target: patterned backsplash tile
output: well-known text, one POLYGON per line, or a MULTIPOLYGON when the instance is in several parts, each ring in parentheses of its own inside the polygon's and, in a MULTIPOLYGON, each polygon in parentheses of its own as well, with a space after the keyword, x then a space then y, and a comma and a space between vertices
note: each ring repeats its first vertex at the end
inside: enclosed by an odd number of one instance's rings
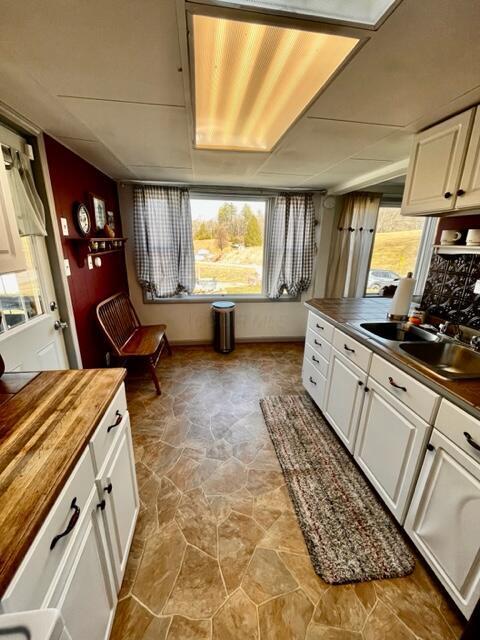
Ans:
POLYGON ((422 308, 426 310, 432 315, 480 330, 480 295, 474 295, 473 290, 476 280, 480 279, 480 255, 461 254, 453 256, 435 254, 432 259, 422 300, 422 308))

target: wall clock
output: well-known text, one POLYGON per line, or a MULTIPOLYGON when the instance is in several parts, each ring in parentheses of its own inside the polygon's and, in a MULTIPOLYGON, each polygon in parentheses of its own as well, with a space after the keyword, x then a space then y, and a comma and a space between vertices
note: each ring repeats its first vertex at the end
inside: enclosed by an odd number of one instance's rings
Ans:
POLYGON ((90 232, 91 228, 91 224, 90 215, 88 210, 85 204, 79 203, 76 209, 76 223, 79 231, 83 236, 87 236, 90 232))

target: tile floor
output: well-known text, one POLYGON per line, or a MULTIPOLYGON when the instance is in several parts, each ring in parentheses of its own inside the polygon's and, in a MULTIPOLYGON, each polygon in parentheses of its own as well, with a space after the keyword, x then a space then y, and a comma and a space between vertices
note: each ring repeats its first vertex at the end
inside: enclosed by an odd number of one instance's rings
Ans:
POLYGON ((142 506, 114 624, 112 640, 409 640, 452 640, 461 636, 462 622, 420 560, 413 575, 404 578, 343 586, 329 586, 314 574, 257 401, 264 395, 302 392, 300 378, 303 347, 299 344, 273 344, 269 345, 239 345, 234 353, 224 356, 213 353, 210 348, 175 348, 173 358, 165 358, 158 367, 164 394, 155 397, 150 379, 140 376, 130 378, 127 387, 142 506))

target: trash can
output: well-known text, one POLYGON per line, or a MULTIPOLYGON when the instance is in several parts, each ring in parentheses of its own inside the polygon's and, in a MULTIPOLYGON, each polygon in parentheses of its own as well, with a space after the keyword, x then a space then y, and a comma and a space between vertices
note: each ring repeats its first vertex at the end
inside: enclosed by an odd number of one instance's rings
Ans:
POLYGON ((213 322, 214 330, 214 348, 217 352, 224 353, 228 353, 234 350, 235 346, 235 333, 234 329, 235 303, 224 301, 212 303, 213 322))

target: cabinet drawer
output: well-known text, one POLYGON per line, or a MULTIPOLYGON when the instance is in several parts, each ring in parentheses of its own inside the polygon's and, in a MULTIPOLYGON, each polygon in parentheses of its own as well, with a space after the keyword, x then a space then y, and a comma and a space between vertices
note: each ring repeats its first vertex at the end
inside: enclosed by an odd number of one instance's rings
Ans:
POLYGON ((331 346, 329 342, 319 334, 314 332, 314 331, 308 327, 306 337, 306 344, 312 348, 318 354, 322 356, 327 362, 330 360, 331 350, 331 346))
POLYGON ((334 334, 333 345, 342 355, 365 371, 368 372, 372 355, 372 352, 366 347, 362 345, 352 338, 337 329, 334 334))
POLYGON ((382 358, 374 354, 370 371, 370 376, 387 389, 427 422, 432 424, 439 401, 439 395, 424 385, 382 358))
POLYGON ((464 451, 470 455, 476 460, 480 461, 480 450, 475 447, 477 444, 480 448, 480 421, 443 398, 441 402, 437 417, 435 421, 435 427, 464 451))
POLYGON ((312 312, 309 312, 308 321, 308 328, 313 330, 316 333, 322 336, 324 340, 330 343, 332 342, 334 331, 334 327, 322 318, 312 312))
POLYGON ((304 361, 302 374, 303 380, 303 385, 319 408, 323 411, 323 406, 326 384, 326 380, 313 365, 306 361, 304 361))
POLYGON ((94 485, 94 472, 90 452, 86 448, 60 495, 49 513, 40 531, 28 551, 21 565, 9 586, 2 601, 2 606, 6 612, 41 608, 44 604, 46 596, 65 557, 69 552, 76 533, 75 529, 79 527, 83 517, 87 501, 94 485), (51 545, 56 536, 67 530, 69 524, 73 526, 70 533, 60 538, 51 550, 51 545), (75 499, 75 505, 80 511, 79 516, 75 522, 73 518, 75 511, 72 505, 75 499))
POLYGON ((93 458, 95 470, 98 473, 103 465, 109 453, 111 447, 120 428, 121 422, 127 411, 127 404, 124 384, 122 384, 105 413, 90 442, 90 446, 93 458))
POLYGON ((305 346, 304 358, 304 362, 307 362, 314 366, 323 377, 327 377, 328 367, 328 361, 323 357, 316 351, 310 346, 307 343, 305 346))

